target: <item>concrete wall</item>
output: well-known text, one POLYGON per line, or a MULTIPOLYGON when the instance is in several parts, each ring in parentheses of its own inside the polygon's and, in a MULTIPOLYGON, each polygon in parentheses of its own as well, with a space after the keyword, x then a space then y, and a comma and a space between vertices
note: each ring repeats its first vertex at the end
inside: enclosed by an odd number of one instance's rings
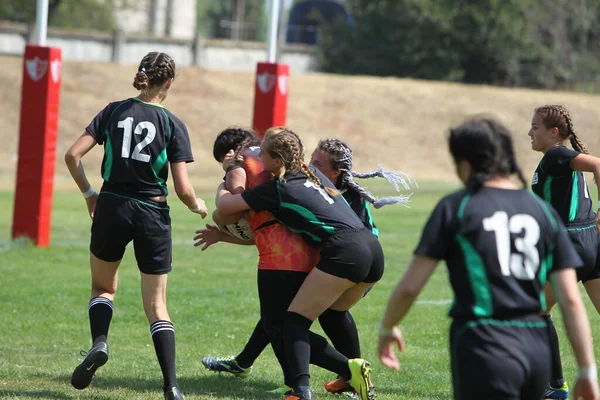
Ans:
MULTIPOLYGON (((136 63, 146 54, 151 51, 159 51, 167 53, 180 65, 193 65, 209 69, 255 71, 257 61, 266 61, 266 47, 265 43, 222 40, 203 40, 198 38, 193 40, 158 38, 146 36, 132 36, 119 31, 113 34, 84 32, 49 28, 48 33, 47 46, 62 48, 63 60, 99 62, 136 63)), ((0 22, 0 55, 22 55, 26 44, 31 35, 28 25, 0 22)), ((314 47, 301 45, 288 45, 280 48, 280 61, 289 64, 292 73, 304 73, 317 70, 316 53, 314 47)))
POLYGON ((126 7, 122 7, 124 0, 117 1, 118 10, 115 15, 117 20, 117 24, 119 28, 128 34, 146 34, 151 28, 156 36, 160 36, 164 35, 175 38, 182 39, 190 39, 195 36, 196 28, 197 0, 172 0, 172 17, 173 23, 171 27, 171 31, 167 32, 167 23, 166 25, 168 0, 143 0, 129 1, 126 7), (152 24, 151 7, 152 2, 156 4, 154 19, 152 24))

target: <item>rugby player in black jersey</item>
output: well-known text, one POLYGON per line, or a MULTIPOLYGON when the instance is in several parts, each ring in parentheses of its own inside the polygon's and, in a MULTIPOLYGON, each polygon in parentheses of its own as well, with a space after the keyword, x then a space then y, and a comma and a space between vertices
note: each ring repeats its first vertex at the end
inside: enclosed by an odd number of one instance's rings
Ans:
MULTIPOLYGON (((221 187, 216 205, 224 215, 250 209, 257 211, 267 210, 291 230, 300 234, 308 242, 320 246, 320 259, 315 268, 311 271, 289 307, 284 319, 284 344, 293 382, 293 388, 286 396, 287 400, 309 400, 313 397, 309 385, 309 366, 311 346, 309 329, 313 322, 329 307, 344 311, 353 306, 383 275, 384 265, 383 252, 377 238, 362 222, 327 178, 313 167, 305 164, 302 142, 296 134, 287 128, 276 127, 267 131, 261 146, 261 157, 265 170, 273 172, 275 178, 239 195, 233 195, 221 187)), ((360 359, 349 359, 336 351, 332 351, 329 358, 337 367, 330 368, 350 383, 362 400, 374 399, 375 395, 370 378, 371 368, 367 361, 360 359)))
MULTIPOLYGON (((599 313, 600 311, 600 265, 598 232, 600 232, 600 218, 594 208, 583 172, 592 172, 597 186, 600 182, 600 159, 590 155, 575 131, 572 119, 567 109, 560 105, 545 105, 535 109, 529 134, 532 140, 532 149, 544 153, 535 171, 532 181, 532 191, 555 208, 566 227, 569 236, 584 263, 582 268, 577 269, 577 277, 583 284, 589 297, 599 313), (568 139, 574 150, 570 149, 565 146, 568 139)), ((552 375, 544 399, 567 399, 569 394, 568 385, 563 376, 558 337, 549 313, 556 302, 550 287, 546 287, 546 296, 548 308, 546 314, 550 327, 552 357, 552 375)))
POLYGON ((478 116, 450 130, 449 146, 459 177, 467 187, 445 197, 438 203, 423 230, 421 238, 407 271, 392 294, 379 328, 379 357, 387 367, 399 369, 399 363, 392 348, 395 342, 402 351, 404 343, 400 329, 394 325, 402 320, 441 260, 446 262, 455 299, 449 313, 453 321, 450 331, 451 368, 455 400, 530 400, 541 399, 550 376, 550 340, 546 321, 540 314, 545 308, 544 286, 549 277, 563 312, 566 329, 579 367, 579 375, 574 391, 574 399, 598 400, 598 384, 589 323, 577 288, 575 267, 581 266, 582 262, 570 240, 557 212, 535 195, 517 186, 509 177, 515 173, 525 187, 525 181, 515 159, 510 131, 495 120, 478 116))
POLYGON ((148 320, 157 356, 164 378, 164 396, 166 400, 184 398, 179 388, 175 371, 175 340, 174 327, 167 312, 166 299, 167 275, 171 268, 172 255, 171 222, 167 200, 167 178, 170 165, 176 192, 179 198, 190 210, 204 218, 208 213, 203 199, 197 198, 189 180, 186 163, 193 161, 188 131, 184 123, 160 104, 165 100, 176 74, 175 63, 166 53, 151 52, 142 59, 133 83, 140 92, 139 96, 111 103, 98 113, 83 133, 66 153, 65 160, 72 176, 82 193, 93 221, 91 230, 90 259, 92 279, 92 290, 89 305, 89 317, 93 346, 72 374, 71 383, 76 389, 85 389, 90 383, 96 370, 108 361, 107 335, 113 312, 113 301, 118 283, 117 272, 127 244, 132 241, 138 266, 141 273, 141 287, 144 309, 148 320), (98 195, 87 181, 81 160, 96 144, 105 146, 102 167, 103 185, 98 195))

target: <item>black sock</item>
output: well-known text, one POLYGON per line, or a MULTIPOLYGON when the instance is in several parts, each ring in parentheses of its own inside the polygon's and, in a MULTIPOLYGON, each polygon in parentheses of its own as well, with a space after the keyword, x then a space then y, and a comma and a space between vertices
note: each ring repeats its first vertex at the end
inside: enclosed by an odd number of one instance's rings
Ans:
POLYGON ((267 334, 274 353, 282 369, 284 380, 284 384, 289 387, 293 387, 293 381, 285 352, 283 337, 283 324, 266 322, 265 320, 261 320, 264 329, 267 334))
POLYGON ((285 352, 293 381, 293 386, 297 391, 299 386, 309 386, 309 382, 310 344, 309 339, 310 335, 309 331, 312 321, 298 313, 287 311, 284 318, 284 338, 285 352))
POLYGON ((350 380, 351 374, 348 364, 348 358, 329 344, 325 338, 310 331, 310 363, 335 373, 346 380, 350 380))
POLYGON ((561 359, 559 343, 557 334, 556 329, 551 318, 550 313, 544 316, 548 323, 548 329, 550 342, 550 346, 552 358, 552 372, 550 385, 555 388, 560 388, 564 382, 561 359))
POLYGON ((349 311, 339 311, 328 309, 319 317, 319 322, 323 330, 335 348, 349 359, 361 358, 361 351, 360 347, 359 336, 355 322, 349 311))
POLYGON ((97 344, 99 342, 106 342, 110 324, 113 313, 113 304, 111 300, 103 297, 96 297, 90 300, 88 312, 90 323, 90 327, 93 345, 97 344))
POLYGON ((160 320, 153 323, 150 328, 155 349, 159 364, 163 375, 164 383, 164 389, 171 387, 178 387, 178 385, 175 370, 175 334, 173 325, 170 321, 160 320))
POLYGON ((257 358, 268 345, 270 343, 269 338, 260 320, 254 330, 249 340, 241 353, 236 358, 237 364, 242 368, 247 368, 251 367, 257 358))

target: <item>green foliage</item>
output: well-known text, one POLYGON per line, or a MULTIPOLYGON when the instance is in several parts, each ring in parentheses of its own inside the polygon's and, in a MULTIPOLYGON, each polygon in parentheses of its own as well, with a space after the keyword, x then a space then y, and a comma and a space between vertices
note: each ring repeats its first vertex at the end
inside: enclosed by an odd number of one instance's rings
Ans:
POLYGON ((6 20, 16 22, 31 22, 35 21, 36 2, 32 0, 27 1, 19 0, 0 0, 0 20, 6 20))
POLYGON ((340 21, 324 26, 319 36, 320 61, 323 69, 328 72, 407 77, 514 86, 553 88, 573 87, 586 81, 593 81, 600 71, 600 64, 596 56, 600 47, 600 0, 590 0, 576 3, 562 0, 348 0, 347 5, 354 23, 340 21))
MULTIPOLYGON (((226 20, 230 21, 236 18, 236 1, 210 0, 198 1, 198 31, 207 37, 218 38, 229 38, 231 34, 231 30, 220 26, 221 21, 226 20)), ((244 12, 245 10, 244 20, 247 25, 245 30, 241 34, 242 40, 258 40, 262 41, 266 38, 268 23, 268 17, 266 13, 266 2, 262 0, 241 0, 245 2, 244 12)))
POLYGON ((50 18, 49 23, 54 26, 66 27, 96 31, 112 31, 116 28, 115 9, 114 0, 101 1, 95 0, 79 0, 77 1, 62 1, 50 18))
MULTIPOLYGON (((95 0, 49 0, 49 25, 59 27, 101 31, 112 31, 116 25, 114 13, 115 4, 113 0, 107 0, 103 1, 95 0)), ((0 0, 0 20, 5 20, 17 22, 34 23, 36 18, 36 1, 32 0, 0 0)))

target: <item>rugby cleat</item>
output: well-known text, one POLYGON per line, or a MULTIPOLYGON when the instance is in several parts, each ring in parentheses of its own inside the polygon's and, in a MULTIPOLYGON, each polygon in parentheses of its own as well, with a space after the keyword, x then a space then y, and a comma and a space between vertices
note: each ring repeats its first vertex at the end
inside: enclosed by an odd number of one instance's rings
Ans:
POLYGON ((312 392, 309 387, 308 389, 302 390, 304 391, 297 392, 293 389, 285 393, 285 395, 284 400, 313 400, 312 392))
POLYGON ((352 399, 360 399, 358 394, 349 383, 342 378, 338 378, 331 381, 326 382, 324 385, 325 390, 330 393, 342 395, 347 398, 352 399))
POLYGON ((370 378, 372 370, 371 365, 368 361, 356 358, 348 360, 348 364, 351 374, 351 378, 349 382, 352 387, 358 394, 360 400, 373 400, 376 398, 375 391, 370 378))
POLYGON ((185 400, 185 399, 181 391, 178 387, 170 387, 164 391, 164 399, 167 400, 185 400))
POLYGON ((99 342, 91 348, 87 354, 82 351, 82 355, 86 355, 84 359, 75 369, 71 378, 71 382, 74 388, 79 389, 84 389, 89 386, 97 369, 105 364, 108 360, 108 346, 106 342, 99 342))
POLYGON ((235 356, 219 357, 210 356, 202 359, 201 361, 204 366, 208 369, 214 372, 225 372, 230 373, 238 377, 243 378, 249 376, 252 370, 252 367, 247 368, 243 368, 239 366, 236 360, 235 356))
POLYGON ((549 384, 544 393, 544 399, 561 400, 568 399, 569 395, 569 388, 567 382, 565 381, 560 388, 553 388, 549 384))

